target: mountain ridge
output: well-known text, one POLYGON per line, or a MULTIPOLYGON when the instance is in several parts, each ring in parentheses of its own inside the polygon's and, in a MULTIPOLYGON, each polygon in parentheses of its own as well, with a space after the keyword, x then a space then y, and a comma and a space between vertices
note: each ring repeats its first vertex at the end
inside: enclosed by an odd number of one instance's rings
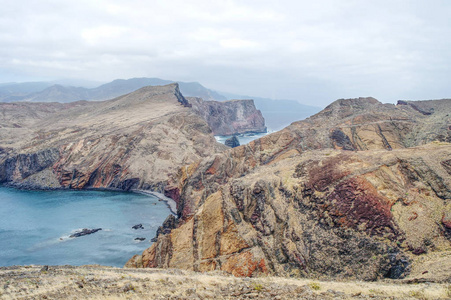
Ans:
MULTIPOLYGON (((38 102, 69 102, 81 100, 107 100, 125 94, 127 94, 145 86, 150 86, 165 85, 177 82, 176 81, 153 78, 144 78, 117 79, 94 88, 77 87, 57 84, 36 83, 36 87, 32 88, 32 93, 26 93, 27 90, 22 86, 32 85, 31 83, 15 84, 10 87, 11 91, 8 92, 8 86, 4 86, 0 88, 0 100, 4 102, 29 101, 38 102), (14 90, 22 90, 18 95, 14 95, 14 90), (40 86, 45 86, 45 88, 40 90, 37 88, 40 86)), ((196 82, 178 82, 182 93, 188 96, 197 96, 202 97, 206 100, 226 100, 226 98, 213 91, 206 88, 196 82)))
MULTIPOLYGON (((133 91, 145 86, 165 85, 176 82, 175 81, 156 78, 146 78, 117 79, 93 88, 86 88, 71 86, 65 84, 39 83, 28 83, 0 86, 0 101, 5 102, 29 101, 58 102, 68 102, 82 100, 93 100, 97 101, 110 99, 133 91), (37 88, 42 85, 41 89, 37 88), (31 90, 28 86, 32 86, 31 90)), ((206 101, 225 101, 235 99, 253 99, 256 107, 261 111, 266 118, 267 127, 272 131, 277 131, 287 126, 292 122, 303 119, 319 111, 322 108, 306 105, 294 100, 278 100, 267 98, 246 96, 215 91, 204 87, 200 84, 196 82, 179 82, 180 89, 183 95, 190 97, 199 97, 206 101)))

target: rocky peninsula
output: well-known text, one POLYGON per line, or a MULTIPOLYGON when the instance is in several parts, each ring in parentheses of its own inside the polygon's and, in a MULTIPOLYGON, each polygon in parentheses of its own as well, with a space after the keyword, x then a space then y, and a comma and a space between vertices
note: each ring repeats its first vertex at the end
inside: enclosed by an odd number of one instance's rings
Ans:
POLYGON ((190 276, 202 277, 194 291, 173 292, 168 284, 160 290, 168 298, 253 298, 289 297, 292 292, 308 299, 386 297, 384 296, 447 298, 451 276, 451 100, 401 101, 397 105, 381 103, 373 98, 341 99, 334 102, 316 115, 247 144, 232 149, 216 142, 213 133, 228 134, 232 131, 265 130, 261 116, 251 101, 211 102, 182 96, 176 84, 159 87, 147 87, 112 100, 99 102, 49 103, 0 103, 0 183, 26 188, 66 188, 71 189, 100 188, 153 191, 170 198, 176 203, 176 217, 172 215, 162 224, 151 247, 127 261, 126 268, 147 268, 184 269, 176 271, 57 267, 52 279, 32 267, 3 268, 0 273, 13 284, 4 285, 3 294, 10 295, 23 283, 20 279, 35 274, 50 285, 53 280, 60 280, 62 293, 73 295, 73 290, 89 288, 100 297, 107 297, 109 286, 116 292, 136 293, 137 297, 156 297, 146 287, 158 285, 158 281, 145 281, 156 274, 184 282, 190 276), (434 288, 440 290, 429 295, 430 290, 380 288, 381 292, 375 293, 365 289, 344 291, 322 281, 317 286, 308 280, 356 280, 407 283, 435 282, 434 288), (90 283, 97 281, 107 288, 103 294, 90 283), (100 269, 116 278, 110 281, 99 274, 100 269), (119 280, 117 275, 130 277, 130 282, 119 280), (214 278, 191 272, 209 272, 214 278), (262 284, 257 278, 272 278, 262 284), (79 272, 84 279, 72 280, 79 272), (247 280, 230 276, 255 277, 247 280), (204 295, 197 288, 212 292, 204 295), (171 271, 182 275, 173 278, 171 271))
MULTIPOLYGON (((69 188, 73 189, 96 188, 118 189, 127 191, 132 189, 149 190, 162 193, 168 181, 177 171, 179 167, 193 163, 203 157, 224 151, 227 147, 216 142, 209 122, 215 124, 214 117, 205 119, 201 108, 197 106, 200 100, 196 100, 194 106, 180 92, 177 83, 164 86, 145 87, 126 95, 111 100, 94 102, 81 101, 64 104, 56 103, 0 103, 0 183, 5 183, 16 187, 45 189, 50 188, 69 188)), ((264 128, 264 120, 251 101, 234 102, 235 111, 229 111, 228 119, 240 119, 240 124, 249 130, 260 130, 261 124, 264 128), (254 127, 254 118, 247 116, 246 121, 237 117, 242 111, 258 116, 258 127, 254 127)), ((214 127, 218 131, 222 130, 223 122, 219 121, 222 125, 214 127)), ((221 102, 217 102, 215 107, 221 107, 221 102)))

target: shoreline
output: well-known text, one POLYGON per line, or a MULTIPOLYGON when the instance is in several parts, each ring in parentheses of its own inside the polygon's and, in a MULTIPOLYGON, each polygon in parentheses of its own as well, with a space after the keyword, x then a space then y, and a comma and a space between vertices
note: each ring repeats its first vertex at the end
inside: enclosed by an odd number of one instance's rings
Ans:
POLYGON ((122 190, 121 189, 104 187, 100 188, 95 188, 89 187, 85 189, 73 189, 62 187, 51 187, 35 186, 10 183, 1 183, 0 187, 9 188, 18 190, 29 191, 95 191, 118 192, 129 193, 129 192, 142 194, 149 195, 156 197, 161 201, 165 201, 171 213, 177 216, 177 205, 175 201, 161 193, 148 190, 136 189, 132 189, 128 191, 122 190))
POLYGON ((177 216, 177 206, 176 202, 173 199, 168 197, 161 193, 156 192, 147 190, 135 189, 134 189, 130 191, 133 192, 142 194, 149 195, 150 195, 158 198, 159 200, 164 201, 165 201, 170 210, 173 215, 177 216))

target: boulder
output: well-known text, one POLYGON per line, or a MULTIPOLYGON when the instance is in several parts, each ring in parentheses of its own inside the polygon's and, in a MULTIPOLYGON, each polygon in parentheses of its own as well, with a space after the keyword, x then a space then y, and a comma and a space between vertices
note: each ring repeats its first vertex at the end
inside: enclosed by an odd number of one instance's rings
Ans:
POLYGON ((140 229, 144 229, 144 228, 142 224, 138 224, 133 226, 132 225, 132 229, 136 229, 134 230, 140 229))
POLYGON ((229 138, 225 141, 225 145, 229 147, 234 148, 240 146, 240 144, 239 139, 235 136, 233 136, 229 138))

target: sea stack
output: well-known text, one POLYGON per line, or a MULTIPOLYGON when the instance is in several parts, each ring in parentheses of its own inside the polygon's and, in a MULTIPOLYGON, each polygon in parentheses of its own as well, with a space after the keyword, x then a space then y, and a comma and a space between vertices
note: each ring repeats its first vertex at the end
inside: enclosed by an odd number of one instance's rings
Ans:
POLYGON ((235 136, 233 136, 229 138, 225 141, 225 145, 229 147, 234 148, 240 146, 240 143, 237 137, 235 136))

